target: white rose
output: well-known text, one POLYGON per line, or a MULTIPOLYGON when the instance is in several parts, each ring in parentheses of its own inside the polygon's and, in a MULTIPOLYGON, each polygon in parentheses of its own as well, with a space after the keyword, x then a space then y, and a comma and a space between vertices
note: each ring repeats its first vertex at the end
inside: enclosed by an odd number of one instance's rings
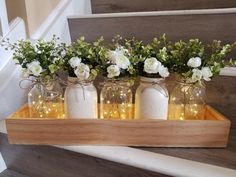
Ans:
POLYGON ((202 79, 202 75, 203 75, 201 70, 197 69, 193 69, 192 72, 193 72, 192 76, 191 80, 192 78, 192 82, 200 81, 202 79))
POLYGON ((128 58, 125 55, 123 50, 119 50, 117 49, 114 51, 109 51, 109 58, 112 63, 116 65, 120 68, 122 69, 126 69, 130 66, 130 62, 128 58))
POLYGON ((119 76, 120 74, 120 68, 116 65, 110 65, 107 69, 108 76, 106 77, 111 78, 112 78, 116 76, 119 76))
POLYGON ((167 67, 164 67, 162 64, 159 68, 159 72, 160 76, 164 78, 169 76, 169 72, 167 67))
POLYGON ((200 66, 201 64, 201 58, 199 57, 192 57, 194 58, 190 58, 188 62, 187 63, 187 64, 189 67, 196 68, 200 66))
POLYGON ((159 72, 159 68, 161 65, 161 64, 157 59, 152 57, 153 58, 147 58, 144 63, 144 71, 147 73, 151 73, 149 74, 153 73, 157 73, 159 72))
POLYGON ((72 68, 76 68, 78 65, 79 67, 79 65, 81 62, 81 58, 76 57, 72 57, 69 61, 69 63, 72 68))
POLYGON ((38 61, 34 61, 28 64, 27 65, 28 70, 35 76, 39 76, 40 74, 43 70, 41 66, 40 67, 40 62, 38 61))
POLYGON ((26 78, 28 78, 30 74, 30 71, 26 68, 22 68, 21 73, 21 77, 26 78))
POLYGON ((76 76, 77 76, 79 80, 84 80, 89 78, 90 74, 90 70, 89 66, 83 63, 80 63, 76 68, 74 72, 76 76))
POLYGON ((203 67, 201 71, 202 71, 202 75, 204 80, 209 81, 211 80, 211 78, 213 75, 209 67, 203 67))

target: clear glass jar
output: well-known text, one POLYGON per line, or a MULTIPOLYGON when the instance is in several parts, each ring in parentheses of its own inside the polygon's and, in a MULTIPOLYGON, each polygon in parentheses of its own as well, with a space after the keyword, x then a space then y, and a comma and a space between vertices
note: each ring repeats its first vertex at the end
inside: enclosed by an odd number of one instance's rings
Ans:
POLYGON ((50 118, 64 118, 63 100, 62 97, 62 89, 58 81, 56 80, 51 80, 46 82, 42 81, 36 81, 33 87, 28 94, 28 102, 30 115, 31 117, 50 118))
POLYGON ((162 119, 166 120, 167 119, 168 111, 168 105, 169 95, 165 85, 164 79, 160 78, 155 78, 141 77, 140 82, 140 84, 136 91, 135 98, 135 119, 162 119))
POLYGON ((82 118, 90 119, 94 119, 98 117, 97 104, 98 103, 97 98, 98 98, 97 91, 94 85, 93 86, 93 81, 79 81, 77 78, 73 77, 69 77, 68 80, 68 85, 65 91, 65 109, 66 117, 69 118, 75 118, 84 119, 82 118))
POLYGON ((172 91, 170 95, 169 112, 168 119, 173 120, 199 120, 204 119, 205 103, 205 99, 206 95, 205 90, 205 86, 203 82, 199 83, 199 82, 195 83, 191 83, 184 81, 179 81, 172 91))
POLYGON ((113 79, 109 80, 109 78, 104 84, 100 94, 100 119, 133 119, 133 109, 132 102, 133 98, 132 91, 130 87, 130 83, 128 80, 124 79, 113 79))

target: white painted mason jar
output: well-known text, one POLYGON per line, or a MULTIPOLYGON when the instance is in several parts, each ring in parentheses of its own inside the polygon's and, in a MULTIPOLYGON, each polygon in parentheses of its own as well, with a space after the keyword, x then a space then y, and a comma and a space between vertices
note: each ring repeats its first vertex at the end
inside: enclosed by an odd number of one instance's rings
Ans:
POLYGON ((68 80, 68 85, 65 91, 65 113, 67 118, 89 119, 94 119, 98 117, 97 108, 97 91, 92 81, 78 81, 78 79, 77 78, 69 77, 68 80))
POLYGON ((155 78, 141 77, 140 82, 140 84, 136 91, 135 98, 135 118, 138 119, 160 119, 167 120, 168 110, 168 105, 169 95, 167 90, 165 86, 164 79, 160 78, 155 78))

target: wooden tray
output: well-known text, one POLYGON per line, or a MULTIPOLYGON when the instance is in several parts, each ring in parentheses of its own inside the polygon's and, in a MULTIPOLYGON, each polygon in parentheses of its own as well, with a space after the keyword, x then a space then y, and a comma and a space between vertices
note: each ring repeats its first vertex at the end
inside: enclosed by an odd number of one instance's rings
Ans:
POLYGON ((210 106, 205 106, 205 116, 204 120, 147 120, 110 120, 88 119, 75 119, 39 118, 30 118, 28 108, 29 107, 25 106, 9 117, 6 121, 9 142, 13 144, 27 144, 50 145, 113 145, 136 146, 167 147, 226 147, 230 128, 230 121, 210 106))

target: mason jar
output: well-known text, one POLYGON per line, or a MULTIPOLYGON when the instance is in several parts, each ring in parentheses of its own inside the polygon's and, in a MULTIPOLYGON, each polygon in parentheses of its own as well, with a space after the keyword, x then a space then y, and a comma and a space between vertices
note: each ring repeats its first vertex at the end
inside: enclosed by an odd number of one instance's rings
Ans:
POLYGON ((64 118, 64 111, 62 93, 62 89, 58 81, 59 80, 46 80, 48 81, 42 80, 38 80, 33 83, 33 88, 29 91, 28 96, 28 101, 30 117, 51 118, 64 118))
POLYGON ((80 81, 76 78, 72 77, 68 77, 68 86, 66 87, 64 99, 65 99, 65 113, 67 118, 89 119, 94 119, 98 118, 98 113, 97 108, 98 98, 97 91, 94 85, 93 86, 93 81, 89 80, 84 81, 80 81))
POLYGON ((168 103, 169 97, 168 92, 165 85, 165 80, 161 78, 155 78, 141 77, 140 80, 140 84, 136 91, 135 98, 135 119, 162 119, 166 120, 167 119, 168 111, 168 103))
POLYGON ((205 96, 206 98, 205 86, 203 82, 198 82, 194 83, 188 82, 184 80, 179 80, 176 85, 172 91, 170 95, 170 106, 168 118, 171 120, 199 120, 204 119, 205 105, 205 96))
POLYGON ((133 119, 133 108, 132 104, 133 98, 131 87, 129 80, 125 79, 110 79, 106 80, 101 91, 100 96, 100 119, 133 119))

